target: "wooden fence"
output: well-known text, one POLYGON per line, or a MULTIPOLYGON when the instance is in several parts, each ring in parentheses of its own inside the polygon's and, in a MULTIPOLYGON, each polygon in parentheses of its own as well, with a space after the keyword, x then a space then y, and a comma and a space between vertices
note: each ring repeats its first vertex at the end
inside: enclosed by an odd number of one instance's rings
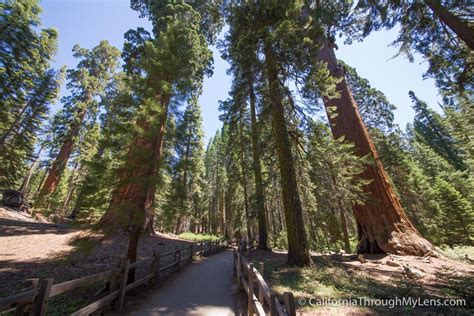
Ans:
MULTIPOLYGON (((247 300, 248 315, 255 315, 266 316, 268 311, 271 316, 296 316, 295 305, 293 294, 290 292, 285 292, 283 295, 284 304, 282 305, 275 294, 271 289, 263 278, 264 272, 264 266, 263 261, 259 263, 258 269, 244 257, 240 251, 234 249, 234 275, 237 279, 237 286, 243 289, 247 295, 248 301, 247 300)), ((251 246, 246 249, 253 248, 251 244, 251 246)))
POLYGON ((0 299, 0 314, 5 311, 14 311, 14 315, 31 315, 38 316, 46 314, 49 299, 58 295, 99 282, 107 282, 108 291, 105 296, 71 314, 76 316, 83 315, 89 315, 95 311, 114 308, 119 310, 123 308, 125 293, 143 284, 153 284, 163 272, 173 268, 178 272, 182 265, 190 261, 195 256, 201 256, 213 253, 227 247, 227 242, 222 241, 193 243, 187 247, 172 250, 164 253, 154 252, 152 256, 143 258, 132 263, 126 258, 120 259, 115 268, 110 270, 57 284, 53 284, 54 279, 27 279, 24 290, 20 293, 0 299), (139 267, 148 266, 148 274, 132 283, 128 282, 129 270, 139 267))

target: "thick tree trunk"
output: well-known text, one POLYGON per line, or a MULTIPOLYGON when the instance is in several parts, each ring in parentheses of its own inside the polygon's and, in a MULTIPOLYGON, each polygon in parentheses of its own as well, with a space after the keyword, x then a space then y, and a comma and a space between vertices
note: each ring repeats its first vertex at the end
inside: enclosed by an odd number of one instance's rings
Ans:
POLYGON ((258 249, 265 250, 269 250, 268 239, 268 230, 267 226, 265 205, 262 175, 261 171, 259 139, 258 135, 259 135, 257 123, 255 100, 255 96, 253 88, 253 81, 250 79, 249 88, 249 98, 251 117, 251 133, 252 145, 253 163, 253 167, 255 182, 255 201, 257 210, 259 234, 258 249))
POLYGON ((433 251, 433 246, 419 234, 408 218, 389 182, 378 154, 358 111, 357 106, 347 83, 344 78, 343 69, 338 65, 334 52, 334 42, 326 41, 317 58, 327 63, 332 76, 342 78, 337 85, 337 90, 340 94, 339 98, 330 99, 324 98, 324 102, 327 112, 331 113, 329 109, 335 107, 337 116, 328 114, 334 138, 346 137, 345 139, 354 143, 356 154, 360 156, 367 156, 373 161, 360 176, 363 179, 372 181, 364 189, 370 198, 364 205, 354 204, 353 209, 359 232, 359 244, 356 250, 360 253, 390 253, 404 255, 417 255, 422 256, 433 251))
MULTIPOLYGON (((125 167, 120 179, 118 187, 112 195, 111 201, 107 210, 99 222, 99 226, 105 230, 111 230, 124 229, 130 231, 129 243, 127 255, 131 262, 136 262, 139 237, 145 231, 153 230, 152 223, 152 208, 154 200, 156 188, 156 178, 163 149, 163 140, 168 112, 168 108, 170 96, 165 95, 159 98, 162 104, 162 111, 159 130, 153 138, 146 134, 150 127, 150 123, 145 119, 138 119, 137 124, 145 133, 137 136, 130 149, 125 167), (136 159, 145 152, 152 152, 150 160, 136 159)), ((130 271, 129 280, 134 280, 134 270, 130 271)))
POLYGON ((464 21, 457 16, 452 13, 442 5, 440 0, 424 0, 425 4, 432 10, 435 16, 436 16, 445 24, 462 40, 468 45, 472 51, 474 48, 474 28, 466 21, 464 21))
POLYGON ((81 126, 86 114, 86 109, 83 109, 78 113, 77 120, 75 120, 71 127, 71 129, 66 139, 63 143, 57 156, 50 169, 49 173, 43 186, 40 192, 40 200, 45 196, 51 194, 55 192, 59 183, 61 175, 63 172, 66 166, 70 156, 74 148, 75 138, 79 133, 81 126))
MULTIPOLYGON (((134 231, 132 231, 129 237, 129 243, 127 253, 127 257, 130 261, 131 263, 135 262, 137 258, 138 248, 139 239, 143 231, 142 226, 138 226, 134 231)), ((135 280, 135 268, 133 268, 129 270, 129 271, 127 283, 129 284, 134 282, 135 280)))
POLYGON ((288 239, 288 265, 304 266, 311 264, 303 216, 303 211, 298 190, 296 178, 296 174, 286 122, 283 100, 280 84, 278 78, 278 67, 274 53, 270 43, 267 38, 264 49, 266 74, 269 88, 268 95, 271 102, 272 126, 273 134, 275 142, 279 165, 280 175, 280 182, 288 239))
MULTIPOLYGON (((155 177, 157 176, 159 163, 162 155, 163 145, 163 138, 166 124, 169 100, 169 96, 166 95, 163 99, 163 111, 159 129, 153 140, 150 136, 145 136, 141 135, 137 136, 131 145, 125 166, 120 178, 118 186, 112 194, 111 200, 108 208, 102 217, 99 223, 100 227, 107 230, 130 230, 131 226, 138 226, 142 225, 143 230, 149 228, 149 224, 150 220, 156 187, 155 177), (148 162, 136 158, 146 152, 151 152, 152 154, 148 162)), ((143 119, 138 119, 137 124, 145 131, 149 130, 150 126, 149 122, 143 119)))

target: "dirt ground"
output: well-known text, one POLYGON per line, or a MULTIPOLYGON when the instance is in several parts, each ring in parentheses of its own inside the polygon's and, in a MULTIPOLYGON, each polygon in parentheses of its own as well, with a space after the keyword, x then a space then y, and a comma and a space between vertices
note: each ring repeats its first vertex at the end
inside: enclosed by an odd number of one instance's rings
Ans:
POLYGON ((310 268, 291 268, 286 266, 286 252, 270 252, 254 250, 247 254, 252 262, 265 262, 265 277, 276 292, 290 291, 294 293, 296 302, 302 302, 298 308, 298 315, 370 315, 375 314, 404 315, 415 314, 430 315, 434 314, 471 315, 474 308, 474 267, 471 263, 444 258, 386 255, 365 255, 361 257, 348 254, 330 254, 312 253, 314 266, 310 268), (370 299, 390 299, 408 297, 426 299, 465 299, 468 306, 457 309, 434 307, 419 306, 415 308, 404 306, 392 308, 385 306, 377 306, 363 307, 358 300, 356 306, 338 306, 329 299, 358 299, 362 297, 370 299), (323 302, 322 305, 315 304, 310 307, 309 302, 311 298, 316 302, 323 302))
MULTIPOLYGON (((107 238, 102 235, 94 233, 88 230, 81 230, 66 225, 38 222, 27 213, 21 213, 11 210, 0 208, 0 297, 8 296, 22 289, 24 281, 29 278, 54 278, 54 283, 58 283, 103 271, 114 267, 117 263, 126 253, 128 242, 128 234, 122 234, 107 238)), ((144 236, 140 239, 138 253, 139 257, 145 257, 150 255, 155 251, 163 252, 173 249, 177 246, 182 247, 190 243, 167 235, 158 234, 154 236, 144 236)), ((85 293, 96 293, 102 285, 92 291, 84 288, 84 292, 79 291, 70 295, 63 295, 53 298, 49 309, 49 315, 64 315, 87 304, 90 299, 85 293)), ((137 270, 138 277, 147 271, 137 270)))

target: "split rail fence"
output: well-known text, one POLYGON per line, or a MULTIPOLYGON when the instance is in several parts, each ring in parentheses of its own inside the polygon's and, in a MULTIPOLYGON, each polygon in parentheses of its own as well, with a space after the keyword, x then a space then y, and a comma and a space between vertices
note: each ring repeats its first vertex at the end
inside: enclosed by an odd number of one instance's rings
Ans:
MULTIPOLYGON (((247 295, 247 301, 248 315, 253 315, 264 316, 268 314, 272 316, 296 316, 296 311, 295 302, 292 292, 287 292, 283 293, 283 305, 279 300, 275 292, 273 292, 264 279, 264 263, 260 262, 257 270, 254 266, 239 250, 234 249, 234 275, 237 280, 237 286, 243 289, 247 295)), ((253 243, 245 249, 253 249, 253 243)))
POLYGON ((162 253, 155 251, 152 256, 143 258, 132 263, 126 258, 120 259, 115 268, 103 272, 56 284, 52 278, 44 279, 28 279, 22 292, 0 299, 0 313, 10 311, 16 316, 32 315, 37 316, 46 315, 49 300, 58 295, 100 282, 108 283, 106 295, 71 314, 75 316, 89 315, 97 311, 107 309, 115 309, 120 311, 123 307, 126 293, 142 284, 154 284, 163 272, 173 268, 178 272, 182 265, 191 261, 192 257, 208 255, 227 247, 227 241, 220 240, 207 242, 193 243, 189 246, 162 253), (132 283, 128 282, 129 272, 138 267, 146 267, 148 264, 148 273, 143 277, 136 280, 132 283))

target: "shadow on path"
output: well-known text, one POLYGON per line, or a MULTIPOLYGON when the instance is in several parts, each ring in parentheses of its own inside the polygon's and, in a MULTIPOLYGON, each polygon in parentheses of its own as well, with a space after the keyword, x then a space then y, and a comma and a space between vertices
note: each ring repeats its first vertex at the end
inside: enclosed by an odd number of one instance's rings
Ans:
POLYGON ((203 259, 202 261, 194 263, 185 268, 182 272, 171 279, 149 296, 144 299, 139 306, 123 314, 136 316, 149 315, 183 316, 188 315, 214 315, 218 316, 235 315, 235 301, 232 286, 233 256, 231 250, 227 250, 203 259))

